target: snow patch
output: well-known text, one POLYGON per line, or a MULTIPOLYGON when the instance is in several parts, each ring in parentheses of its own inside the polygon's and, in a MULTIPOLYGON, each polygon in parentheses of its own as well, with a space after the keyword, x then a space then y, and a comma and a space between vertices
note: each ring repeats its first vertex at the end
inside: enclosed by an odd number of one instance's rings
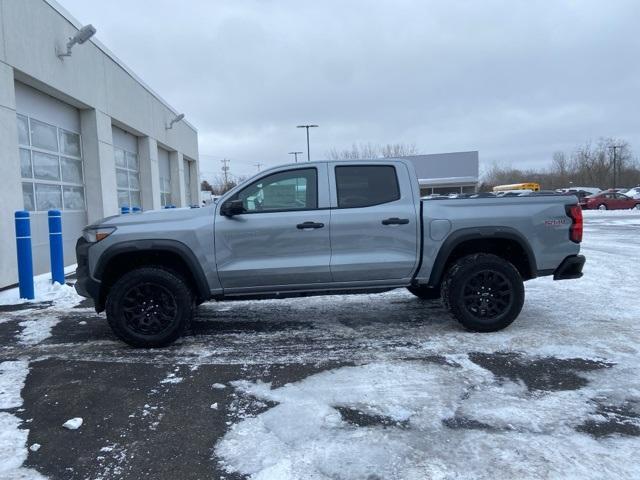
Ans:
POLYGON ((180 383, 183 381, 183 377, 176 376, 176 374, 174 373, 169 373, 164 379, 159 382, 162 384, 175 384, 180 383))
POLYGON ((21 391, 24 386, 25 379, 28 373, 28 362, 23 360, 18 360, 14 361, 7 361, 0 363, 0 409, 8 409, 20 407, 23 402, 21 395, 21 391))
POLYGON ((82 426, 83 422, 83 418, 79 417, 74 417, 74 418, 67 420, 62 426, 67 429, 70 430, 76 430, 82 426))
POLYGON ((60 322, 60 318, 55 316, 42 316, 38 315, 37 318, 20 322, 19 325, 23 329, 19 336, 19 343, 30 346, 35 345, 50 337, 52 328, 60 322))
MULTIPOLYGON (((52 301, 54 307, 62 309, 71 308, 81 302, 84 298, 77 294, 74 287, 65 284, 51 283, 51 273, 45 273, 34 277, 35 300, 20 299, 19 288, 9 289, 0 293, 0 305, 31 303, 47 301, 52 301)), ((72 265, 65 268, 65 274, 71 273, 76 270, 77 265, 72 265)))
MULTIPOLYGON (((34 470, 21 467, 29 454, 26 446, 29 433, 28 429, 21 428, 23 421, 13 414, 2 411, 0 415, 0 478, 28 480, 41 480, 45 478, 34 470)), ((12 409, 22 406, 21 391, 24 385, 28 371, 28 362, 21 360, 7 361, 0 363, 0 410, 12 409)))
MULTIPOLYGON (((488 371, 456 355, 451 365, 422 362, 383 362, 322 372, 295 383, 274 389, 268 383, 241 381, 232 383, 243 394, 278 404, 255 417, 247 418, 234 425, 214 448, 228 472, 238 472, 254 479, 329 479, 391 478, 398 479, 447 478, 487 478, 498 479, 564 477, 568 475, 578 478, 640 478, 640 464, 631 460, 640 446, 640 438, 614 438, 597 440, 574 429, 589 415, 595 414, 595 405, 590 401, 598 392, 588 386, 577 390, 532 392, 519 383, 497 379, 488 371), (341 408, 358 411, 367 422, 356 424, 342 416, 341 408)), ((602 391, 626 388, 613 369, 597 373, 602 391)))

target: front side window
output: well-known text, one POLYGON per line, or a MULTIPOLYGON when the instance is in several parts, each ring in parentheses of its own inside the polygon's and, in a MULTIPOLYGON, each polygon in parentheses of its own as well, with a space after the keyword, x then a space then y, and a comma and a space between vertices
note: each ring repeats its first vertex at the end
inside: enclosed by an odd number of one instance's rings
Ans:
POLYGON ((79 134, 34 119, 23 115, 17 115, 19 149, 24 208, 30 211, 45 211, 51 209, 74 210, 85 210, 85 203, 81 139, 79 134))
POLYGON ((400 192, 396 172, 394 166, 380 165, 355 165, 351 166, 335 166, 338 208, 361 208, 391 202, 400 199, 400 192))
POLYGON ((280 172, 264 177, 245 188, 233 197, 242 200, 245 212, 250 213, 261 212, 316 209, 318 204, 317 195, 317 170, 313 168, 302 169, 280 172))

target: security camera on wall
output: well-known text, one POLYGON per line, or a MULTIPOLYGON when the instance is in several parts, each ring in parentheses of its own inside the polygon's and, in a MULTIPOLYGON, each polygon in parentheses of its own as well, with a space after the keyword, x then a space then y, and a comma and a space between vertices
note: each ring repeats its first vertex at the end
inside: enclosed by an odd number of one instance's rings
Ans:
POLYGON ((56 47, 56 54, 60 59, 64 59, 64 57, 70 57, 72 48, 76 44, 83 44, 92 37, 96 33, 96 29, 90 24, 88 24, 79 29, 77 33, 72 37, 70 37, 66 45, 66 52, 62 52, 56 47))

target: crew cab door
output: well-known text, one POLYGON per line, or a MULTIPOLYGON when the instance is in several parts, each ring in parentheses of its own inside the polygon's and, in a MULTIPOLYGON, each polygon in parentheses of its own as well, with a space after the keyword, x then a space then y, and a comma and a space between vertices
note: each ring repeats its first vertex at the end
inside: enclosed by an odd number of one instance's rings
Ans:
POLYGON ((418 193, 413 191, 408 168, 402 163, 373 162, 369 164, 361 161, 352 163, 334 162, 329 164, 332 208, 331 225, 331 272, 334 282, 350 282, 405 279, 411 277, 417 265, 419 249, 418 193))
POLYGON ((216 210, 215 229, 215 252, 218 275, 225 293, 260 290, 262 288, 283 285, 293 289, 298 285, 325 283, 332 281, 329 266, 330 256, 328 183, 326 163, 300 168, 290 168, 266 174, 221 203, 216 210), (220 214, 224 203, 241 199, 244 212, 230 217, 220 214))

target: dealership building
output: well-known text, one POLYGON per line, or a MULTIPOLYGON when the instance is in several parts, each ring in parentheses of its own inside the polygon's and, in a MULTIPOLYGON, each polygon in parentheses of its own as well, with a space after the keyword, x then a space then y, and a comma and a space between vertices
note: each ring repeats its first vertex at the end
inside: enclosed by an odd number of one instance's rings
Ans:
POLYGON ((2 236, 0 247, 0 288, 17 282, 13 215, 16 210, 30 210, 35 274, 49 271, 47 211, 53 209, 62 210, 65 264, 75 263, 74 246, 83 226, 103 217, 117 214, 122 206, 158 209, 166 205, 185 206, 198 202, 198 141, 196 129, 128 68, 95 37, 72 47, 69 56, 58 56, 67 52, 67 40, 77 34, 82 25, 53 0, 0 0, 0 207, 0 229, 2 236))
POLYGON ((478 151, 458 152, 418 155, 403 157, 413 162, 418 178, 421 196, 436 194, 446 195, 452 193, 473 193, 477 191, 479 180, 479 156, 478 151))

